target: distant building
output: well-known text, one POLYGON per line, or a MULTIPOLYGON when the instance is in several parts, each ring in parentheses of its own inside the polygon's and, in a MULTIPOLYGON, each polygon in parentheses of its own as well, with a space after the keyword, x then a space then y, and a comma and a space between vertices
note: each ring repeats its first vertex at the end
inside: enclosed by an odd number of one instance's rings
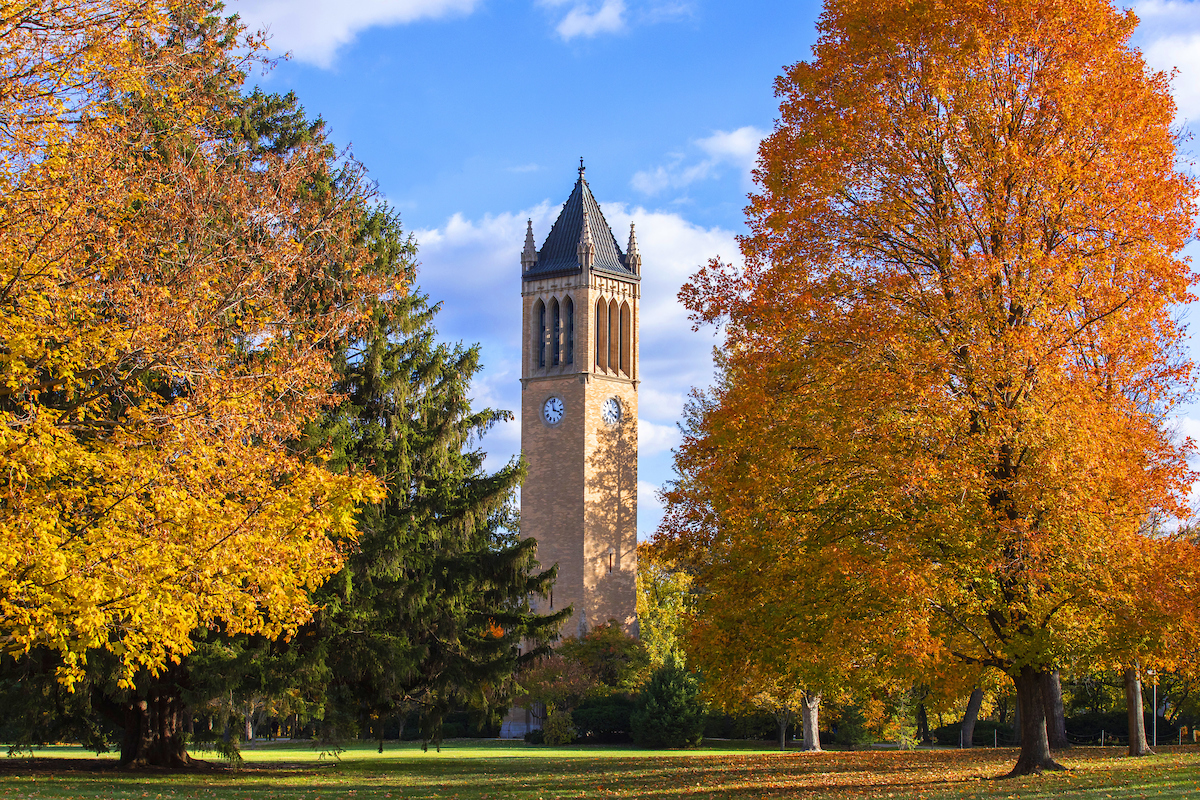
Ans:
MULTIPOLYGON (((637 635, 636 603, 637 437, 639 366, 639 317, 641 260, 632 224, 626 251, 622 252, 590 189, 581 164, 578 181, 539 251, 530 221, 522 255, 522 451, 530 470, 521 491, 521 535, 538 541, 538 557, 543 567, 558 564, 558 574, 551 598, 536 600, 542 612, 573 606, 575 612, 563 629, 563 635, 583 635, 590 627, 614 619, 629 633, 637 635)), ((522 735, 529 724, 540 727, 526 715, 525 725, 513 715, 505 722, 505 735, 522 735)))

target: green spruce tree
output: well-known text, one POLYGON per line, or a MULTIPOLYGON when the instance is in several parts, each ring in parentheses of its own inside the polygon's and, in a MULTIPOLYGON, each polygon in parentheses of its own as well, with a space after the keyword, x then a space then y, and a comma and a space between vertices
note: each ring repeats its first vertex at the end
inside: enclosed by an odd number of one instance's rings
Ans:
POLYGON ((664 664, 652 673, 650 680, 639 696, 631 720, 634 741, 641 746, 657 748, 674 748, 700 745, 703 737, 705 710, 696 678, 676 662, 674 656, 669 654, 664 664))
POLYGON ((480 437, 497 423, 513 418, 510 412, 470 407, 469 383, 480 370, 479 349, 438 343, 432 319, 439 308, 417 293, 387 298, 378 308, 374 330, 343 350, 340 391, 346 396, 341 406, 308 431, 307 447, 330 453, 332 468, 371 471, 385 483, 388 497, 360 512, 358 539, 350 548, 344 569, 317 594, 322 610, 308 631, 330 676, 326 700, 327 735, 344 736, 373 727, 370 721, 420 708, 424 739, 440 739, 440 719, 451 706, 464 706, 493 719, 509 706, 515 670, 544 653, 564 614, 541 616, 531 612, 529 596, 548 592, 555 570, 537 571, 534 541, 517 535, 513 497, 524 476, 524 466, 516 459, 490 475, 483 468, 486 453, 476 447, 480 437))

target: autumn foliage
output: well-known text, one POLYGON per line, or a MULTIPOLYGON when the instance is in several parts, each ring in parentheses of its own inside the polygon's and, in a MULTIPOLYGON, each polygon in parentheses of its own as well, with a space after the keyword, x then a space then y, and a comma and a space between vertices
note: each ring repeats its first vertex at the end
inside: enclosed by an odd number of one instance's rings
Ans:
POLYGON ((316 128, 300 132, 287 147, 270 147, 257 132, 273 120, 240 118, 245 71, 256 62, 256 43, 241 44, 236 26, 209 16, 207 4, 150 0, 7 0, 0 4, 0 243, 0 635, 9 654, 45 647, 61 654, 63 682, 79 677, 89 649, 104 648, 119 656, 123 682, 141 668, 156 670, 190 650, 192 630, 208 627, 276 636, 309 618, 311 590, 340 565, 336 537, 352 533, 355 504, 378 493, 374 478, 332 474, 316 459, 300 459, 288 446, 301 424, 332 401, 331 343, 359 330, 375 298, 392 289, 393 278, 378 272, 361 228, 372 194, 354 162, 338 158, 316 128))
POLYGON ((1016 683, 1024 727, 1018 773, 1053 766, 1046 744, 1038 677, 1061 663, 1103 663, 1130 657, 1129 627, 1155 604, 1154 553, 1145 523, 1152 514, 1183 515, 1191 444, 1171 438, 1167 420, 1192 376, 1173 309, 1191 299, 1192 273, 1180 250, 1193 234, 1198 185, 1178 168, 1168 75, 1151 71, 1128 41, 1137 19, 1102 0, 1068 2, 828 0, 812 61, 795 64, 778 80, 780 123, 762 145, 741 268, 712 262, 681 293, 699 321, 726 325, 721 384, 693 408, 661 537, 694 566, 702 598, 693 651, 737 647, 748 662, 765 650, 780 664, 834 659, 850 665, 870 652, 892 667, 961 663, 1004 670, 1016 683))

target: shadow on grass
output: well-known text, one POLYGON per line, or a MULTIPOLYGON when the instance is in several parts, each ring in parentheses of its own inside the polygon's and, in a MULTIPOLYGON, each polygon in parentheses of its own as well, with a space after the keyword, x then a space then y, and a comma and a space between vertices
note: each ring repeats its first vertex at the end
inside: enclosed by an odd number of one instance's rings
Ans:
POLYGON ((569 797, 772 798, 965 797, 1002 798, 1018 792, 1043 798, 1089 796, 1102 786, 1115 797, 1134 797, 1150 788, 1183 798, 1200 783, 1200 754, 1175 755, 1157 762, 1121 760, 1111 753, 1072 753, 1071 761, 1082 768, 1073 774, 991 781, 1011 764, 1016 751, 841 752, 813 754, 747 754, 618 756, 606 753, 559 755, 548 749, 525 758, 455 757, 450 752, 431 759, 419 756, 295 764, 277 762, 250 764, 236 772, 218 764, 180 772, 120 772, 113 764, 84 759, 19 759, 0 765, 0 798, 14 793, 41 798, 126 798, 157 797, 256 800, 415 798, 565 798, 569 797))

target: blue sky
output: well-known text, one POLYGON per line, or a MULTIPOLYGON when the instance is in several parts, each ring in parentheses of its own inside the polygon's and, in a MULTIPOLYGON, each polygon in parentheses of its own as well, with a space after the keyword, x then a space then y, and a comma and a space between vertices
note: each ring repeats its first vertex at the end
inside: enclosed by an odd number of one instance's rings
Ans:
MULTIPOLYGON (((420 244, 419 285, 444 307, 437 324, 446 340, 482 343, 484 370, 473 390, 479 404, 519 409, 520 252, 526 218, 532 218, 539 246, 574 183, 579 156, 585 157, 590 184, 620 242, 635 220, 644 261, 640 411, 639 536, 649 536, 661 517, 654 491, 671 477, 671 447, 679 440, 675 426, 689 388, 710 383, 712 331, 694 333, 674 295, 689 273, 714 255, 733 260, 758 139, 772 128, 776 110, 772 82, 785 66, 809 56, 821 3, 800 0, 226 0, 251 28, 269 30, 272 53, 292 55, 271 73, 253 78, 269 91, 294 90, 308 111, 327 120, 335 143, 352 148, 420 244)), ((1182 123, 1200 118, 1200 0, 1150 0, 1134 4, 1143 22, 1136 38, 1152 67, 1181 70, 1174 85, 1182 123)), ((483 443, 495 465, 519 451, 519 421, 490 433, 483 443)), ((1180 429, 1200 440, 1199 412, 1179 418, 1180 429)))

